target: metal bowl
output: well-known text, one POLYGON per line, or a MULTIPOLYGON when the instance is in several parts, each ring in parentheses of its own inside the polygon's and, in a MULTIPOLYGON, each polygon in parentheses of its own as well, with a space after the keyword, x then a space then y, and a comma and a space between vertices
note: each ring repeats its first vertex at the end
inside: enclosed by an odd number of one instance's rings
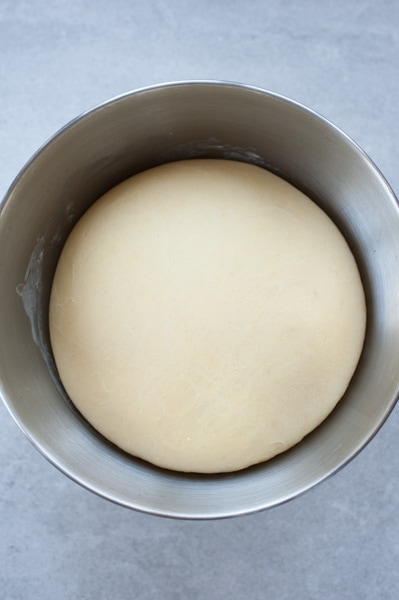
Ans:
POLYGON ((40 452, 68 476, 94 492, 121 505, 154 514, 182 518, 216 518, 250 513, 280 504, 304 492, 345 465, 371 440, 392 410, 398 395, 399 373, 399 211, 395 196, 378 170, 357 145, 332 124, 305 107, 281 96, 248 86, 219 82, 179 82, 138 90, 105 103, 69 123, 35 154, 13 183, 2 204, 0 223, 0 309, 1 395, 15 421, 40 452), (161 163, 193 157, 215 157, 250 162, 274 171, 312 197, 335 221, 345 235, 357 259, 367 297, 368 321, 366 340, 359 366, 345 395, 331 415, 299 444, 272 460, 240 472, 210 476, 185 474, 163 470, 127 455, 108 442, 85 421, 70 402, 59 381, 50 349, 47 318, 50 287, 57 260, 68 233, 82 214, 104 192, 128 176, 161 163))

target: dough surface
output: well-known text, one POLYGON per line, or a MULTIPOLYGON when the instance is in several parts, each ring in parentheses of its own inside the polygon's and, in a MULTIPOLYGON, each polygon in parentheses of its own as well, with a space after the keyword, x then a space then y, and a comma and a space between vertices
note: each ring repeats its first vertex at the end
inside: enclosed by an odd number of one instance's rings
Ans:
POLYGON ((323 211, 290 184, 260 167, 226 160, 197 159, 171 163, 140 173, 109 191, 88 210, 69 235, 57 266, 50 301, 50 334, 54 356, 62 383, 76 407, 99 432, 125 451, 159 466, 175 470, 209 473, 239 470, 268 459, 294 445, 326 418, 344 393, 356 367, 363 345, 366 317, 364 294, 356 263, 343 236, 323 211))

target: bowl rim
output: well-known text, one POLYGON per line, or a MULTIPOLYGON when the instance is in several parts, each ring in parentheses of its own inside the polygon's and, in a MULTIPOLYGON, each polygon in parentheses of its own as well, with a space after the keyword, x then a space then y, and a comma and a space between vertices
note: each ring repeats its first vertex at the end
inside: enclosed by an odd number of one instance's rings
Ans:
MULTIPOLYGON (((361 156, 373 170, 391 201, 398 208, 399 202, 392 188, 380 170, 367 153, 346 133, 324 116, 303 104, 284 95, 257 86, 233 81, 213 79, 190 79, 164 82, 138 88, 112 97, 86 110, 64 124, 39 147, 26 162, 15 177, 0 203, 0 218, 11 200, 13 192, 26 172, 30 169, 40 155, 65 133, 92 115, 105 110, 109 107, 137 95, 168 88, 191 86, 231 87, 254 93, 265 95, 292 106, 321 122, 361 156)), ((223 514, 219 511, 201 514, 154 510, 145 506, 145 501, 141 504, 124 501, 116 495, 105 492, 102 488, 91 483, 57 459, 35 436, 19 417, 3 387, 0 374, 0 398, 18 427, 35 448, 52 464, 67 477, 93 493, 114 503, 147 514, 171 518, 197 520, 221 519, 252 514, 283 504, 310 490, 316 485, 339 471, 358 455, 379 431, 393 410, 399 399, 399 381, 396 395, 389 403, 380 420, 373 425, 357 447, 333 468, 325 471, 317 478, 313 478, 311 482, 302 486, 276 503, 265 502, 256 508, 243 509, 223 514)))

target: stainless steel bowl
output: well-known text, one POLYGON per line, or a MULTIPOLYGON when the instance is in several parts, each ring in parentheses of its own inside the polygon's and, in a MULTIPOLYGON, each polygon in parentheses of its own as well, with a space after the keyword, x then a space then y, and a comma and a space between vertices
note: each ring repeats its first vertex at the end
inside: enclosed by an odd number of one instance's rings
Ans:
POLYGON ((396 198, 378 170, 357 145, 333 125, 310 110, 284 97, 242 85, 218 82, 178 82, 139 90, 112 100, 73 120, 40 149, 17 177, 2 204, 0 223, 0 290, 1 395, 12 416, 32 443, 60 470, 90 490, 121 505, 154 514, 184 518, 218 518, 249 513, 280 504, 305 491, 341 468, 367 444, 387 418, 398 396, 399 372, 399 214, 396 198), (199 476, 161 470, 121 452, 92 429, 71 404, 58 380, 50 349, 47 320, 49 293, 55 266, 66 237, 77 220, 101 194, 131 174, 162 163, 192 157, 219 157, 250 162, 272 170, 311 196, 339 225, 357 258, 367 296, 368 314, 367 336, 361 360, 347 393, 332 414, 297 446, 270 461, 244 471, 225 475, 199 476))

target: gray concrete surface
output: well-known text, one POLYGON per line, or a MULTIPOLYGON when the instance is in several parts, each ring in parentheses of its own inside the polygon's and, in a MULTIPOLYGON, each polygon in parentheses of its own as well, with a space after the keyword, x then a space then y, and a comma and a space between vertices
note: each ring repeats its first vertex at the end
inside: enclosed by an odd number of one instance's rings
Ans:
MULTIPOLYGON (((24 162, 52 133, 77 114, 110 97, 138 87, 169 80, 208 78, 239 81, 260 86, 289 96, 315 109, 344 129, 367 151, 399 194, 399 3, 395 0, 279 0, 167 0, 96 0, 0 0, 0 193, 1 197, 24 162)), ((372 443, 340 473, 289 504, 256 515, 215 522, 173 521, 131 512, 92 495, 59 473, 28 443, 1 404, 0 409, 0 599, 5 600, 127 599, 288 600, 394 600, 399 597, 399 412, 397 408, 372 443)))

